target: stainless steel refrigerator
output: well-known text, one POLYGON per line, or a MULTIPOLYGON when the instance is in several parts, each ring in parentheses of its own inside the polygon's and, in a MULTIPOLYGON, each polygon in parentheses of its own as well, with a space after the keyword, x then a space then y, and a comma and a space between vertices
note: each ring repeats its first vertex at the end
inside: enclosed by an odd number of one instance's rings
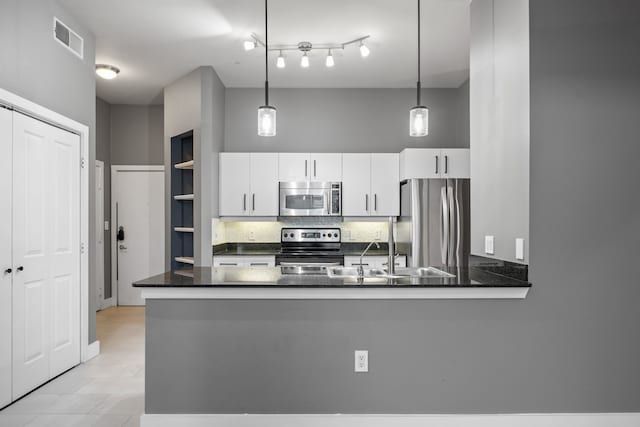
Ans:
POLYGON ((401 209, 396 228, 396 243, 398 250, 408 254, 408 265, 412 267, 433 266, 466 267, 468 263, 470 243, 469 234, 470 219, 469 214, 469 179, 410 179, 401 182, 401 209))

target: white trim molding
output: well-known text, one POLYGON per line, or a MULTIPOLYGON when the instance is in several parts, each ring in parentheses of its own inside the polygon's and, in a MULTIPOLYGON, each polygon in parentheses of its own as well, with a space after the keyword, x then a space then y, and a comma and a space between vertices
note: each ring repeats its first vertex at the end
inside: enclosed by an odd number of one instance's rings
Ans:
POLYGON ((197 288, 175 287, 143 287, 141 296, 145 299, 252 299, 267 300, 271 299, 308 300, 318 299, 353 300, 396 300, 421 299, 525 299, 530 287, 433 287, 429 288, 419 287, 354 288, 340 287, 314 288, 293 287, 287 288, 274 286, 266 287, 207 287, 197 288))
POLYGON ((88 348, 84 355, 83 354, 84 358, 82 360, 83 363, 99 355, 100 351, 100 342, 101 341, 97 340, 90 344, 89 344, 88 348))
POLYGON ((93 350, 90 349, 89 336, 89 293, 89 255, 93 256, 94 250, 89 244, 89 226, 94 222, 93 218, 89 218, 89 169, 93 170, 89 162, 89 127, 19 96, 0 88, 0 103, 15 110, 76 134, 80 136, 81 158, 81 213, 80 217, 81 225, 80 240, 81 248, 81 257, 80 266, 81 270, 80 279, 81 283, 80 288, 81 297, 80 315, 81 361, 89 360, 93 350))
POLYGON ((353 414, 145 414, 141 416, 140 427, 212 427, 364 427, 521 427, 637 427, 640 423, 640 413, 548 413, 544 414, 485 414, 403 415, 353 414))

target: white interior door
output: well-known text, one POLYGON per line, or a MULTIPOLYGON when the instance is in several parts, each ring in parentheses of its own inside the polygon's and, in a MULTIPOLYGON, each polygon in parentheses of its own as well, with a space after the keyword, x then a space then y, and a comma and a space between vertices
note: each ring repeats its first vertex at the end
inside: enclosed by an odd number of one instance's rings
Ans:
POLYGON ((95 272, 96 300, 96 306, 99 311, 107 306, 105 302, 104 259, 105 248, 104 239, 104 162, 96 160, 95 169, 95 224, 96 242, 95 263, 96 267, 95 272))
POLYGON ((122 167, 114 166, 112 176, 112 198, 115 204, 115 225, 113 229, 112 238, 117 254, 117 295, 118 305, 145 305, 140 295, 140 290, 132 286, 132 282, 165 272, 164 193, 164 169, 160 167, 122 167), (121 227, 125 238, 119 241, 117 236, 121 227))
POLYGON ((13 216, 13 326, 13 398, 19 397, 55 375, 80 362, 80 181, 80 140, 78 136, 15 112, 13 118, 13 163, 14 167, 12 200, 13 216))
MULTIPOLYGON (((12 254, 11 203, 1 203, 0 208, 0 344, 0 408, 11 402, 12 374, 12 327, 12 301, 11 294, 13 266, 12 261, 12 254)), ((0 108, 0 157, 0 193, 8 197, 12 192, 12 112, 6 109, 0 108)))

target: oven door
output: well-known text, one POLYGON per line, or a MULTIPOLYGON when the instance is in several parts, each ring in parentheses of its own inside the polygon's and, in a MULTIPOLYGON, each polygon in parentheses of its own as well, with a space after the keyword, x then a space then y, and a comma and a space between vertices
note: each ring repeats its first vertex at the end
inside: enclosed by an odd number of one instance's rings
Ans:
MULTIPOLYGON (((280 216, 326 216, 331 215, 330 202, 330 189, 324 188, 286 188, 280 187, 280 216)), ((300 183, 305 186, 308 183, 300 183)))

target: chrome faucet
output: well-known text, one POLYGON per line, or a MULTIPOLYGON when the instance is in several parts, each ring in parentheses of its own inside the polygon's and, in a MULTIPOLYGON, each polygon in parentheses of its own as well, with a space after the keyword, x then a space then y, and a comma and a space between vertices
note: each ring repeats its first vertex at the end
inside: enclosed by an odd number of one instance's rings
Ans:
POLYGON ((360 257, 360 262, 357 269, 358 276, 359 278, 363 278, 364 276, 363 261, 364 254, 365 255, 374 243, 379 250, 380 246, 377 240, 375 240, 370 243, 369 244, 361 254, 360 257))

